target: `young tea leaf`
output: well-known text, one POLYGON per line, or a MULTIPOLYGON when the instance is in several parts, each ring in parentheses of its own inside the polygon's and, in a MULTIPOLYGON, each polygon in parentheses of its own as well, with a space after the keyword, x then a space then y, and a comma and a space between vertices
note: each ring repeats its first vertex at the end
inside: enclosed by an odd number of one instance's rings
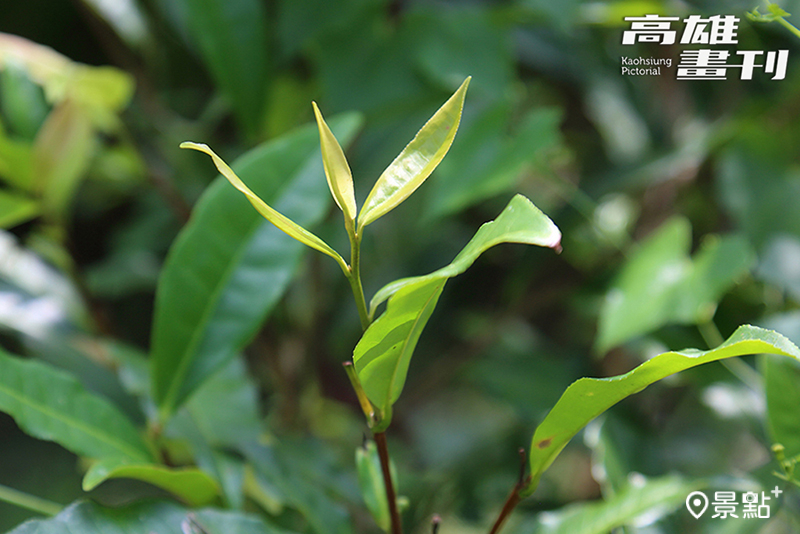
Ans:
POLYGON ((389 425, 391 405, 397 400, 403 388, 412 354, 421 333, 429 318, 448 279, 463 272, 486 250, 500 243, 521 243, 558 248, 561 235, 555 224, 525 197, 517 194, 496 219, 483 225, 469 242, 450 264, 428 275, 398 280, 389 284, 380 290, 371 301, 371 316, 375 313, 377 306, 388 299, 387 310, 369 326, 354 350, 353 361, 360 381, 370 401, 382 412, 382 426, 389 425))
POLYGON ((581 378, 570 386, 535 431, 530 448, 530 464, 531 478, 529 483, 521 494, 527 496, 534 491, 541 476, 573 436, 592 420, 618 402, 657 381, 668 376, 705 363, 738 356, 761 353, 787 356, 800 360, 800 349, 785 337, 773 331, 746 325, 738 328, 725 343, 714 349, 707 351, 692 349, 664 353, 647 361, 624 375, 607 378, 581 378))
POLYGON ((411 195, 428 177, 445 156, 453 141, 460 121, 466 92, 471 78, 469 76, 458 89, 419 131, 414 138, 380 176, 367 198, 358 218, 358 234, 362 228, 389 212, 411 195))
POLYGON ((184 142, 179 147, 197 150, 208 154, 221 174, 226 177, 231 184, 243 193, 260 214, 277 227, 295 239, 308 246, 328 255, 337 261, 344 271, 347 272, 347 264, 339 254, 320 238, 294 222, 272 208, 250 190, 224 161, 220 158, 204 143, 184 142))
POLYGON ((346 159, 344 152, 322 116, 317 104, 313 102, 313 107, 319 131, 323 164, 328 184, 335 201, 344 214, 348 227, 352 226, 357 210, 351 171, 346 159))

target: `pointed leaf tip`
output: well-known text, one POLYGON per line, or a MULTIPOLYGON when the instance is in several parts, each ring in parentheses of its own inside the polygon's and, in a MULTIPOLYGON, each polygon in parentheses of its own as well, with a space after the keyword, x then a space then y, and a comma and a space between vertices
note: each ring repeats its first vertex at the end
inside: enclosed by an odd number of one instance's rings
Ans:
POLYGON ((428 177, 443 159, 452 144, 461 119, 464 101, 471 77, 467 77, 458 89, 425 124, 411 141, 379 177, 361 209, 358 222, 359 233, 362 228, 389 212, 409 197, 428 177))
POLYGON ((246 186, 230 167, 205 144, 186 141, 181 143, 180 147, 200 151, 210 156, 218 170, 235 188, 242 192, 261 215, 285 233, 306 245, 334 258, 344 271, 348 271, 347 262, 331 247, 320 238, 272 208, 246 186))
POLYGON ((312 105, 319 130, 321 151, 324 169, 327 181, 333 197, 337 205, 342 211, 349 225, 354 221, 357 209, 351 170, 347 161, 343 150, 325 121, 316 103, 312 101, 312 105))

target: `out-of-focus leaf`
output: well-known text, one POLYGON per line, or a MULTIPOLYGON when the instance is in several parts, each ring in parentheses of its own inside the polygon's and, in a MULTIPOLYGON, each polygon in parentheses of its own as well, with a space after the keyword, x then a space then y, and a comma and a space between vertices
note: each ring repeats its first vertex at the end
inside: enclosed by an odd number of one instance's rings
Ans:
MULTIPOLYGON (((373 441, 367 441, 364 446, 356 449, 356 466, 359 486, 366 505, 378 526, 387 533, 390 529, 390 517, 388 504, 381 465, 376 445, 373 441)), ((396 471, 392 468, 392 481, 396 484, 397 476, 396 471)), ((390 466, 394 469, 394 463, 390 466)))
POLYGON ((798 418, 798 406, 800 406, 800 363, 782 358, 771 356, 764 356, 760 367, 764 380, 765 392, 767 403, 767 419, 770 438, 773 443, 778 443, 784 446, 786 457, 790 458, 800 455, 800 418, 798 418))
POLYGON ((648 520, 652 521, 680 507, 685 501, 688 494, 704 486, 704 482, 688 481, 676 476, 668 476, 660 478, 646 479, 639 477, 612 498, 605 501, 570 505, 555 512, 547 512, 539 519, 536 534, 605 534, 616 528, 634 523, 641 516, 647 514, 648 520))
POLYGON ((691 349, 675 352, 666 352, 647 361, 624 375, 608 378, 582 378, 570 386, 535 431, 530 448, 531 481, 523 493, 528 495, 533 492, 541 476, 572 437, 593 419, 621 400, 672 374, 706 363, 732 357, 761 353, 782 355, 800 360, 800 349, 783 336, 773 331, 747 325, 739 327, 721 346, 708 351, 691 349))
MULTIPOLYGON (((191 220, 182 231, 169 253, 157 290, 152 351, 152 378, 154 395, 166 416, 173 411, 200 385, 234 355, 252 335, 282 293, 292 276, 303 249, 302 245, 285 235, 253 210, 244 197, 220 176, 197 204, 191 220)), ((330 198, 323 177, 323 171, 318 152, 318 131, 311 125, 255 149, 234 164, 238 173, 265 199, 303 225, 312 225, 324 215, 330 198)), ((332 129, 345 143, 352 139, 360 121, 357 116, 349 115, 331 121, 332 129)))
POLYGON ((800 272, 797 267, 800 263, 800 240, 791 234, 778 233, 772 237, 766 245, 755 272, 757 277, 786 291, 795 299, 800 299, 800 272))
POLYGON ((41 128, 34 144, 33 159, 33 178, 42 196, 43 209, 48 215, 62 218, 68 210, 74 192, 85 174, 96 148, 96 142, 91 122, 78 106, 70 102, 64 102, 52 111, 41 128))
POLYGON ((707 237, 693 259, 688 256, 691 240, 691 227, 686 219, 674 218, 667 222, 653 235, 647 238, 630 256, 607 295, 600 316, 597 348, 601 352, 632 338, 654 330, 669 323, 694 324, 705 322, 713 317, 719 299, 753 265, 754 255, 746 240, 737 236, 707 237))
POLYGON ((181 10, 186 14, 191 38, 198 47, 205 63, 220 90, 230 102, 238 122, 248 136, 256 136, 262 124, 262 116, 267 96, 267 78, 270 62, 267 15, 264 5, 258 0, 180 0, 181 10))
POLYGON ((319 131, 323 164, 327 181, 333 197, 339 208, 343 211, 347 225, 352 226, 357 210, 351 170, 341 147, 325 121, 316 103, 312 102, 319 131))
POLYGON ((219 488, 217 484, 208 474, 196 468, 171 468, 157 464, 132 462, 128 460, 117 458, 107 458, 94 463, 85 476, 82 483, 84 491, 90 491, 106 480, 116 478, 128 478, 144 481, 170 492, 179 497, 182 501, 191 506, 200 506, 209 503, 219 496, 219 488))
POLYGON ((0 69, 0 105, 9 128, 16 134, 25 140, 32 141, 44 120, 48 110, 41 88, 31 81, 22 66, 9 61, 4 69, 0 69))
POLYGON ((134 49, 141 49, 144 45, 149 33, 146 21, 137 3, 132 0, 118 0, 114 3, 110 3, 103 0, 83 0, 83 3, 109 24, 128 46, 134 49))
POLYGON ((22 360, 0 351, 0 409, 14 417, 20 427, 35 437, 56 442, 75 453, 92 458, 118 457, 141 463, 149 463, 152 458, 147 446, 136 428, 117 408, 104 399, 88 392, 71 376, 39 362, 22 360))
POLYGON ((162 502, 143 502, 120 508, 106 508, 92 502, 80 502, 73 504, 53 518, 26 522, 8 534, 68 534, 80 532, 82 534, 139 534, 144 533, 173 534, 291 534, 286 531, 269 526, 261 519, 239 512, 220 511, 212 509, 189 511, 176 503, 162 502))
POLYGON ((561 233, 551 220, 522 195, 516 195, 496 220, 484 224, 450 264, 428 275, 398 280, 385 286, 373 297, 370 307, 372 316, 379 305, 388 298, 387 311, 369 326, 354 350, 353 361, 361 383, 370 401, 384 414, 383 424, 388 424, 391 417, 389 409, 399 396, 403 388, 411 357, 419 337, 435 306, 447 280, 463 272, 486 250, 501 243, 520 243, 551 247, 559 247, 561 233))
POLYGON ((457 90, 428 121, 411 141, 380 176, 366 200, 358 217, 359 234, 364 227, 393 209, 411 195, 428 177, 444 157, 452 144, 460 121, 465 97, 470 78, 468 76, 457 90))
POLYGON ((27 143, 14 140, 6 136, 0 127, 0 179, 17 189, 27 192, 33 192, 35 189, 32 172, 33 152, 33 148, 32 144, 27 143))
POLYGON ((331 486, 339 474, 331 471, 327 451, 321 450, 306 443, 282 443, 266 446, 251 443, 244 447, 243 451, 249 463, 253 466, 254 482, 266 489, 262 502, 269 512, 269 507, 280 508, 285 505, 298 511, 306 520, 312 532, 319 534, 353 534, 352 526, 344 507, 336 501, 334 490, 331 486))
POLYGON ((10 228, 27 221, 39 214, 39 206, 36 201, 28 197, 16 194, 6 192, 5 190, 0 189, 0 228, 10 228))

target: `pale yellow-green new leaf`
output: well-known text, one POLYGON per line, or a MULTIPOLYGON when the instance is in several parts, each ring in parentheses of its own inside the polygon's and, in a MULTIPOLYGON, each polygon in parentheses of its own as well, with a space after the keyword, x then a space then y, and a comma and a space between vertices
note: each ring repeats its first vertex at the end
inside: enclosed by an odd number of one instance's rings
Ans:
POLYGON ((346 273, 350 271, 343 258, 331 247, 320 238, 273 209, 247 187, 228 165, 205 144, 186 141, 181 143, 180 147, 197 150, 210 156, 218 170, 235 188, 242 192, 261 215, 285 233, 304 244, 334 258, 346 273))
POLYGON ((325 121, 316 103, 312 102, 320 136, 320 141, 323 164, 329 187, 336 203, 342 211, 350 228, 355 218, 357 210, 353 184, 352 174, 344 153, 341 147, 325 121))
POLYGON ((362 228, 389 212, 411 195, 427 178, 442 160, 451 146, 460 122, 465 96, 471 77, 468 77, 444 105, 433 115, 412 140, 381 175, 367 198, 358 218, 359 233, 362 228))

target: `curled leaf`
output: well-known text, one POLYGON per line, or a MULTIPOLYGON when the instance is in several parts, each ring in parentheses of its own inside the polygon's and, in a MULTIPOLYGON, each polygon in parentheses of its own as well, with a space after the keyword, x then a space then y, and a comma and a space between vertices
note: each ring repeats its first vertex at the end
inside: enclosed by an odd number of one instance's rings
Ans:
POLYGON ((320 136, 320 141, 323 164, 328 184, 335 202, 343 212, 348 226, 352 226, 357 210, 353 184, 352 174, 344 153, 337 140, 325 121, 316 103, 312 102, 320 136))

